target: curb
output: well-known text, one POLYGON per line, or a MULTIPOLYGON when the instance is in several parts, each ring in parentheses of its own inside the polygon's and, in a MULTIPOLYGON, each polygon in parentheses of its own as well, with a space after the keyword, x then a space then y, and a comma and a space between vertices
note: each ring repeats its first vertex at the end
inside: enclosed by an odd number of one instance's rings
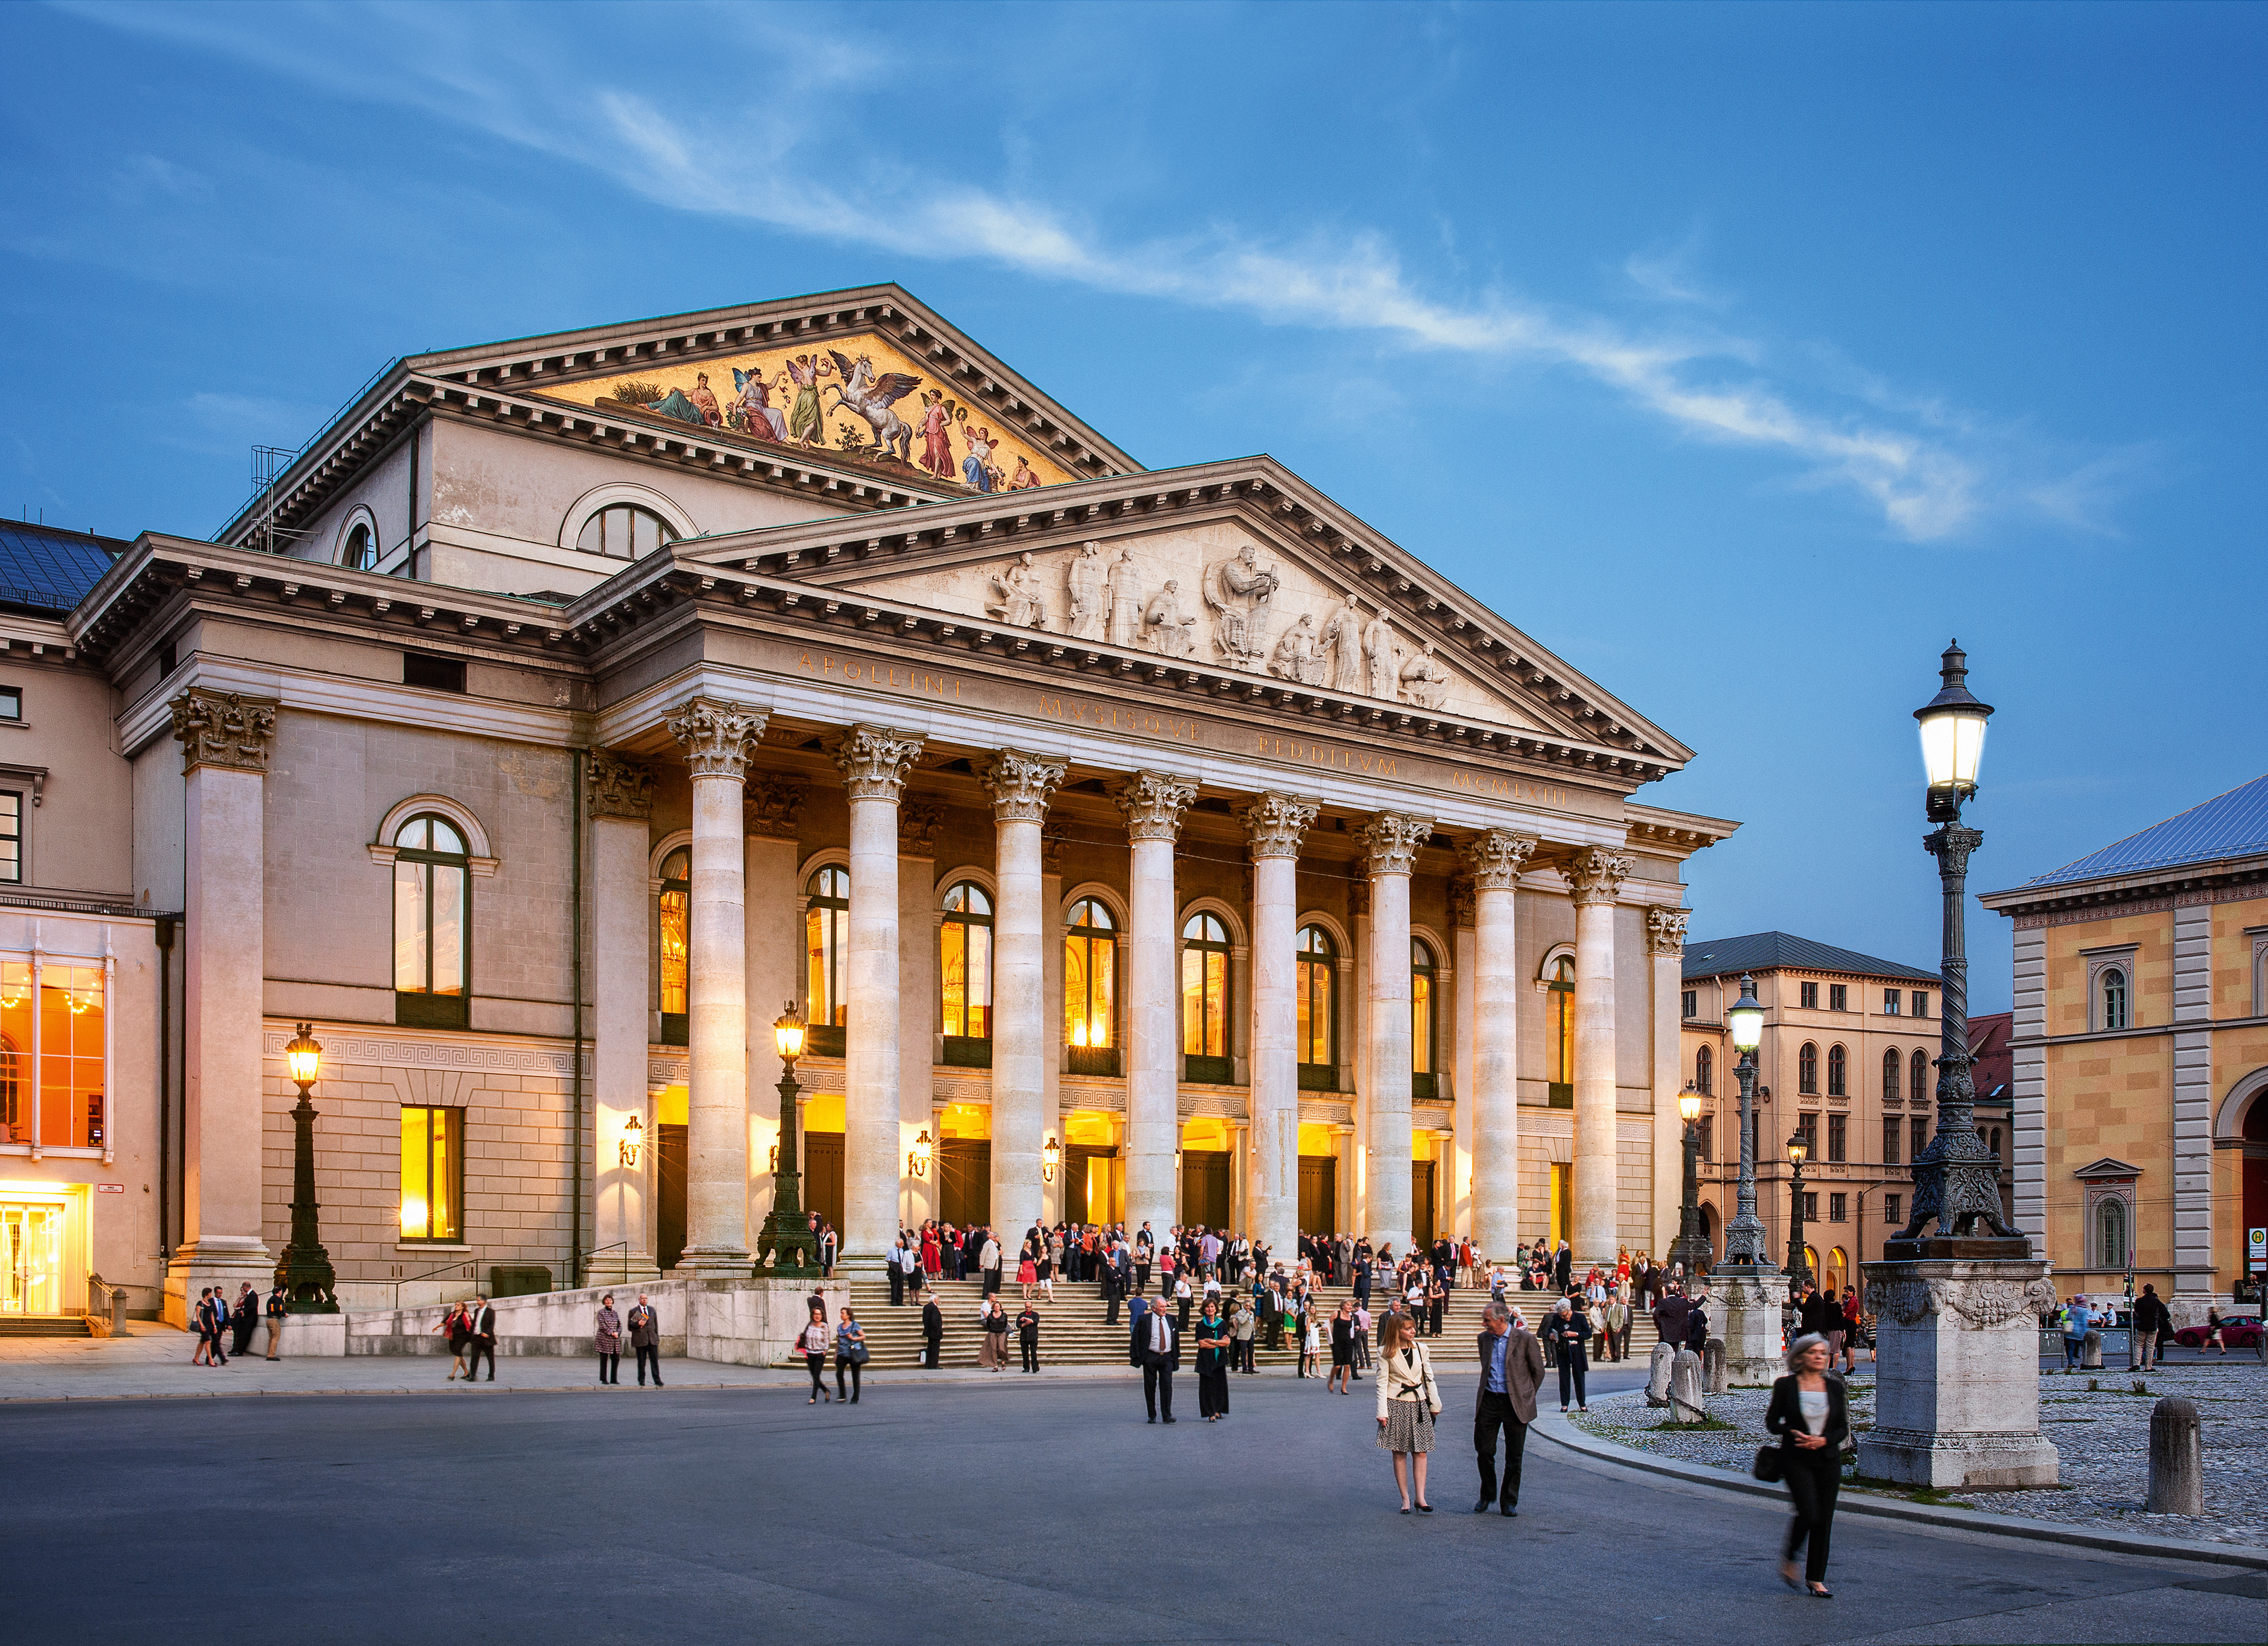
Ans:
MULTIPOLYGON (((154 1390, 78 1394, 0 1395, 0 1409, 16 1406, 134 1401, 223 1400, 268 1398, 375 1398, 441 1394, 453 1386, 446 1383, 382 1387, 254 1387, 202 1390, 154 1390)), ((770 1382, 698 1383, 674 1381, 659 1388, 658 1392, 795 1392, 807 1391, 807 1382, 782 1379, 770 1382)), ((478 1395, 599 1395, 608 1391, 594 1384, 526 1385, 507 1384, 478 1395)), ((1065 1369, 1045 1379, 1049 1383, 1097 1384, 1132 1380, 1104 1368, 1065 1369)), ((948 1375, 887 1385, 894 1389, 928 1386, 992 1386, 974 1377, 948 1375)))
MULTIPOLYGON (((2106 1551, 2257 1569, 2268 1569, 2268 1550, 2146 1535, 2124 1534, 2019 1516, 1913 1503, 1875 1495, 1864 1489, 1846 1490, 1837 1501, 1837 1514, 1857 1514, 1929 1526, 2106 1551)), ((1781 1488, 1720 1469, 1652 1455, 1586 1434, 1560 1415, 1540 1414, 1533 1429, 1544 1438, 1571 1451, 1609 1465, 1646 1472, 1735 1494, 1785 1502, 1781 1488)))

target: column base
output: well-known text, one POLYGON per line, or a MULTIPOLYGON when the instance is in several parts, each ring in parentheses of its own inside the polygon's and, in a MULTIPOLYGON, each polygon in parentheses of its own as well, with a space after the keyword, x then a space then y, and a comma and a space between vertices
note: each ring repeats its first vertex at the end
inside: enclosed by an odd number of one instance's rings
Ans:
POLYGON ((1727 1381, 1732 1386, 1767 1386, 1786 1371, 1783 1314, 1788 1294, 1787 1276, 1778 1269, 1726 1265, 1712 1271, 1703 1296, 1707 1300, 1712 1334, 1724 1342, 1727 1381))
POLYGON ((616 1249, 594 1255, 585 1262, 584 1287, 622 1286, 648 1283, 659 1281, 661 1274, 652 1253, 616 1249))
POLYGON ((1859 1473, 1903 1483, 1959 1489, 2054 1485, 2058 1479, 2058 1452, 2038 1430, 2038 1315, 2057 1302, 2045 1260, 1945 1257, 1865 1264, 1868 1301, 1877 1312, 1876 1427, 1860 1440, 1859 1473))
POLYGON ((1978 1489, 2056 1486, 2058 1481, 2059 1458, 2055 1447, 2036 1433, 1976 1431, 1956 1434, 1877 1429, 1860 1437, 1856 1467, 1861 1476, 1900 1484, 1952 1489, 1978 1489))
POLYGON ((706 1280, 753 1278, 754 1274, 753 1260, 747 1251, 726 1247, 689 1248, 683 1250, 680 1262, 671 1273, 687 1278, 706 1280))
POLYGON ((189 1330, 198 1292, 208 1287, 223 1287, 232 1304, 242 1284, 248 1281, 263 1297, 274 1283, 276 1260, 258 1236, 243 1237, 209 1237, 180 1246, 171 1256, 164 1282, 163 1316, 168 1324, 189 1330))

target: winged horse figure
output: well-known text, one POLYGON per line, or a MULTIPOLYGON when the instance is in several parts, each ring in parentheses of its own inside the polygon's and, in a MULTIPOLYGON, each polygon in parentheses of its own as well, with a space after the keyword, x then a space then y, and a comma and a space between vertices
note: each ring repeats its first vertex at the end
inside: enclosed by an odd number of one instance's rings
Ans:
POLYGON ((833 386, 837 407, 849 409, 867 423, 873 432, 877 454, 895 456, 910 465, 910 445, 913 430, 894 409, 895 403, 919 386, 921 378, 898 371, 877 375, 870 358, 861 355, 855 363, 838 351, 828 350, 843 382, 833 386))

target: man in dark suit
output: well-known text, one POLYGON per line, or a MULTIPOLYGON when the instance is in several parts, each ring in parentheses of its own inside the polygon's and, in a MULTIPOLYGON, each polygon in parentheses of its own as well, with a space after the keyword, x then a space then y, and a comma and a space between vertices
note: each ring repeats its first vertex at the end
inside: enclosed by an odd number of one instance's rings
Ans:
POLYGON ((1677 1282, 1670 1282, 1665 1295, 1650 1313, 1660 1341, 1669 1344, 1673 1348, 1682 1347, 1685 1340, 1686 1319, 1691 1305, 1677 1282))
POLYGON ((483 1298, 476 1296, 473 1300, 473 1332, 470 1341, 470 1358, 466 1380, 468 1384, 477 1376, 482 1358, 485 1356, 489 1366, 488 1381, 495 1381, 495 1348, 497 1338, 496 1314, 493 1306, 483 1298))
POLYGON ((924 1345, 923 1364, 931 1369, 938 1369, 944 1328, 943 1317, 933 1292, 929 1294, 922 1308, 922 1328, 924 1345))
POLYGON ((1114 1250, 1107 1250, 1098 1254, 1097 1270, 1101 1296, 1107 1306, 1106 1325, 1119 1323, 1121 1300, 1124 1289, 1119 1270, 1118 1253, 1114 1250))
POLYGON ((1477 1336, 1480 1371, 1474 1432, 1482 1489, 1473 1512, 1484 1514, 1494 1501, 1505 1517, 1516 1517, 1526 1429, 1535 1419, 1535 1395, 1544 1371, 1542 1349, 1535 1334, 1513 1325, 1507 1307, 1492 1301, 1484 1310, 1484 1327, 1477 1336), (1504 1437, 1506 1460, 1500 1495, 1498 1483, 1496 1451, 1498 1433, 1504 1437))
POLYGON ((1559 1245, 1554 1263, 1554 1277, 1557 1290, 1564 1296, 1567 1293, 1572 1278, 1572 1253, 1568 1243, 1562 1241, 1559 1245))
POLYGON ((652 1367, 654 1387, 663 1386, 659 1357, 659 1319, 645 1294, 640 1293, 637 1303, 625 1318, 625 1326, 637 1357, 637 1374, 639 1386, 644 1386, 648 1365, 652 1367))
POLYGON ((1172 1376, 1180 1363, 1181 1334, 1167 1310, 1153 1306, 1143 1316, 1138 1353, 1143 1370, 1145 1396, 1149 1422, 1158 1422, 1161 1407, 1164 1422, 1170 1425, 1176 1421, 1172 1414, 1172 1376))

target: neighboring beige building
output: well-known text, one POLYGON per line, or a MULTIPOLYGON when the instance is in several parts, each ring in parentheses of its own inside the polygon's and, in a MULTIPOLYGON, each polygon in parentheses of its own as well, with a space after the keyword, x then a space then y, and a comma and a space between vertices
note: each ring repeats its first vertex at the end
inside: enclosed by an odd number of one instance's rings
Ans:
POLYGON ((2199 1319, 2215 1297, 2225 1304, 2240 1276, 2268 1267, 2268 777, 2262 777, 2023 885, 1979 900, 2014 922, 2015 1222, 2051 1259, 2062 1290, 2118 1292, 2131 1269, 2136 1286, 2154 1282, 2184 1320, 2199 1319))
POLYGON ((131 1278, 178 1312, 201 1284, 264 1278, 287 1236, 291 1135, 282 1047, 302 1018, 326 1047, 317 1132, 323 1235, 350 1299, 391 1302, 510 1266, 629 1279, 669 1267, 740 1275, 770 1202, 778 1105, 771 1019, 791 998, 813 1021, 797 1123, 806 1189, 860 1262, 920 1217, 1228 1223, 1289 1249, 1298 1229, 1361 1229, 1393 1244, 1469 1231, 1492 1253, 1563 1231, 1587 1260, 1675 1233, 1682 863, 1735 826, 1638 802, 1691 752, 1276 462, 1261 457, 1152 474, 895 287, 885 286, 401 360, 211 543, 145 535, 76 606, 67 635, 116 700, 89 753, 130 788, 132 901, 180 912, 187 1132, 180 1228, 132 1242, 131 1278))

